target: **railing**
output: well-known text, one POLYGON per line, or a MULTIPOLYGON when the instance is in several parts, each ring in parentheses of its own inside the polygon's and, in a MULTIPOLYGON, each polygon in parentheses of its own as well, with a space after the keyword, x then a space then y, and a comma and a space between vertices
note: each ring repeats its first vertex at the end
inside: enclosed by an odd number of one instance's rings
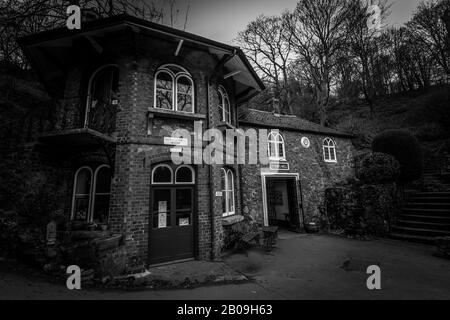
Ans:
POLYGON ((85 127, 89 128, 96 131, 107 134, 111 134, 115 131, 115 127, 117 110, 117 103, 112 103, 99 102, 95 103, 92 103, 89 109, 87 118, 87 122, 85 123, 85 127))
POLYGON ((110 135, 115 132, 116 116, 118 110, 117 101, 108 102, 98 101, 91 103, 86 112, 86 97, 77 97, 75 98, 69 98, 58 101, 58 106, 55 111, 59 114, 56 126, 58 130, 81 129, 85 128, 91 129, 104 134, 110 135))

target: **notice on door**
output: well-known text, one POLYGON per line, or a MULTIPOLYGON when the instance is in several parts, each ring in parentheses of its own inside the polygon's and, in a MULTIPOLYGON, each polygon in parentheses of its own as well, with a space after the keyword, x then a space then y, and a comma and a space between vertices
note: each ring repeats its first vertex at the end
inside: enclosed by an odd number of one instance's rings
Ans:
POLYGON ((158 204, 158 228, 166 228, 167 226, 167 201, 159 201, 158 204))

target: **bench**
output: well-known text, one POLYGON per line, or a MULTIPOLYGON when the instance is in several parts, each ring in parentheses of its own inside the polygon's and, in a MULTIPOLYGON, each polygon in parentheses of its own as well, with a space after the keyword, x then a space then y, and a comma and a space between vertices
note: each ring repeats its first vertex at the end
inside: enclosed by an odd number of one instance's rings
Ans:
POLYGON ((246 235, 240 239, 239 240, 236 244, 236 248, 234 249, 243 250, 247 250, 249 247, 250 249, 251 244, 253 241, 259 244, 260 233, 258 232, 253 232, 246 235))

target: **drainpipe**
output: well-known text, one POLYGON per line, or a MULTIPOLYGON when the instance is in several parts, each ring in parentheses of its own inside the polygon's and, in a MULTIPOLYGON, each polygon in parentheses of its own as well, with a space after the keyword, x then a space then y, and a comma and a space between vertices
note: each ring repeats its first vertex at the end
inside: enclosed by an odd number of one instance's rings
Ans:
MULTIPOLYGON (((213 172, 212 165, 209 165, 209 171, 208 169, 209 179, 209 194, 210 198, 209 205, 209 209, 211 216, 211 260, 216 260, 215 247, 215 217, 214 206, 215 196, 213 188, 213 172)), ((229 55, 224 57, 219 61, 215 67, 213 72, 210 76, 206 78, 207 92, 207 129, 210 129, 211 124, 210 99, 210 93, 211 81, 214 76, 219 70, 222 67, 231 59, 237 54, 237 50, 235 50, 229 55)))

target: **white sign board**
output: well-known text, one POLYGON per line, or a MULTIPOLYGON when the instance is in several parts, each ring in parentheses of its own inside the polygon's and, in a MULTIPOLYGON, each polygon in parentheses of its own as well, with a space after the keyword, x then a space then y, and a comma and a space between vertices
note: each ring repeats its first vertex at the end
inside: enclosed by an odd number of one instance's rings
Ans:
POLYGON ((165 145, 178 146, 188 146, 188 140, 183 138, 165 137, 164 138, 164 143, 165 145))
POLYGON ((159 201, 158 204, 158 228, 166 228, 167 226, 167 202, 165 201, 159 201))
POLYGON ((217 191, 215 194, 216 197, 222 197, 223 195, 222 191, 217 191))
POLYGON ((179 221, 179 226, 189 226, 189 218, 180 218, 179 221))

